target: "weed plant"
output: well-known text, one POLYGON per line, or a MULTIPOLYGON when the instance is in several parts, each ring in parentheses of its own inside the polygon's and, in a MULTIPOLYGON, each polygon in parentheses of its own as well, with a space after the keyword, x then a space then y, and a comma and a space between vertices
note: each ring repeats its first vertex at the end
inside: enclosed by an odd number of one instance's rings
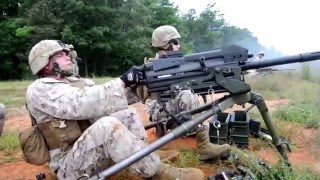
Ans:
POLYGON ((18 131, 12 131, 14 130, 10 131, 9 131, 5 134, 3 134, 0 138, 0 151, 1 151, 8 155, 12 154, 16 152, 20 149, 20 144, 18 138, 18 131))

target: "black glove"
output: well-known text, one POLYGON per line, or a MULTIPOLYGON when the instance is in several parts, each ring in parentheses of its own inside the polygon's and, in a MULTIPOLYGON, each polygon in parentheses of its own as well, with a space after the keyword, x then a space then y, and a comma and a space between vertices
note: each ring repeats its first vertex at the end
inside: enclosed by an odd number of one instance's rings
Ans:
POLYGON ((126 72, 122 75, 121 74, 120 78, 124 83, 126 87, 128 87, 132 85, 139 85, 143 84, 143 80, 145 80, 145 74, 143 69, 139 67, 135 66, 134 66, 126 72))

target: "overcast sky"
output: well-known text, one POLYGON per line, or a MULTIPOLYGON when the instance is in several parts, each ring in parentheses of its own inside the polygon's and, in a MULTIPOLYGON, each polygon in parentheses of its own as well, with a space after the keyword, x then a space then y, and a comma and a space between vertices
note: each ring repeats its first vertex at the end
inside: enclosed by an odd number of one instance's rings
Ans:
POLYGON ((180 10, 185 13, 190 9, 193 8, 199 13, 205 8, 208 3, 216 2, 216 8, 223 14, 226 21, 231 24, 241 28, 247 28, 256 36, 261 44, 267 47, 273 47, 285 54, 295 54, 305 52, 320 51, 320 1, 316 0, 258 0, 198 0, 194 1, 190 0, 171 0, 171 2, 175 2, 179 7, 180 10))

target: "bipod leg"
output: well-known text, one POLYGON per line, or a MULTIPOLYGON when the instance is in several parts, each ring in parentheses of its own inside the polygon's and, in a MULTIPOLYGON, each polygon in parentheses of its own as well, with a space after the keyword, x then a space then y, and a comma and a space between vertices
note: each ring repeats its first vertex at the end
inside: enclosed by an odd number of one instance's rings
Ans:
POLYGON ((273 123, 271 119, 271 117, 265 102, 261 95, 259 95, 255 93, 251 93, 251 98, 250 103, 256 105, 263 119, 272 138, 273 143, 276 147, 278 151, 283 158, 290 167, 290 163, 286 154, 283 144, 286 144, 288 149, 290 151, 288 143, 283 141, 280 139, 273 123))

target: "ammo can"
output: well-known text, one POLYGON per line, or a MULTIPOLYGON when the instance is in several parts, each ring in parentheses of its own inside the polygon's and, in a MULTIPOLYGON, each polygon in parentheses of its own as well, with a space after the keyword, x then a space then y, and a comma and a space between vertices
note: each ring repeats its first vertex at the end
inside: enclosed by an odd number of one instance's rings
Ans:
POLYGON ((231 116, 231 114, 229 113, 220 112, 213 116, 212 120, 210 121, 209 128, 209 132, 210 142, 216 144, 227 144, 229 140, 229 123, 231 116), (218 137, 217 131, 218 132, 216 127, 214 126, 214 122, 215 124, 217 120, 218 121, 220 122, 219 135, 218 137))
POLYGON ((231 116, 229 126, 229 134, 230 132, 229 138, 230 136, 229 142, 230 140, 229 144, 234 144, 238 147, 240 147, 244 148, 248 147, 249 129, 249 119, 250 121, 249 113, 246 111, 234 111, 231 116))

